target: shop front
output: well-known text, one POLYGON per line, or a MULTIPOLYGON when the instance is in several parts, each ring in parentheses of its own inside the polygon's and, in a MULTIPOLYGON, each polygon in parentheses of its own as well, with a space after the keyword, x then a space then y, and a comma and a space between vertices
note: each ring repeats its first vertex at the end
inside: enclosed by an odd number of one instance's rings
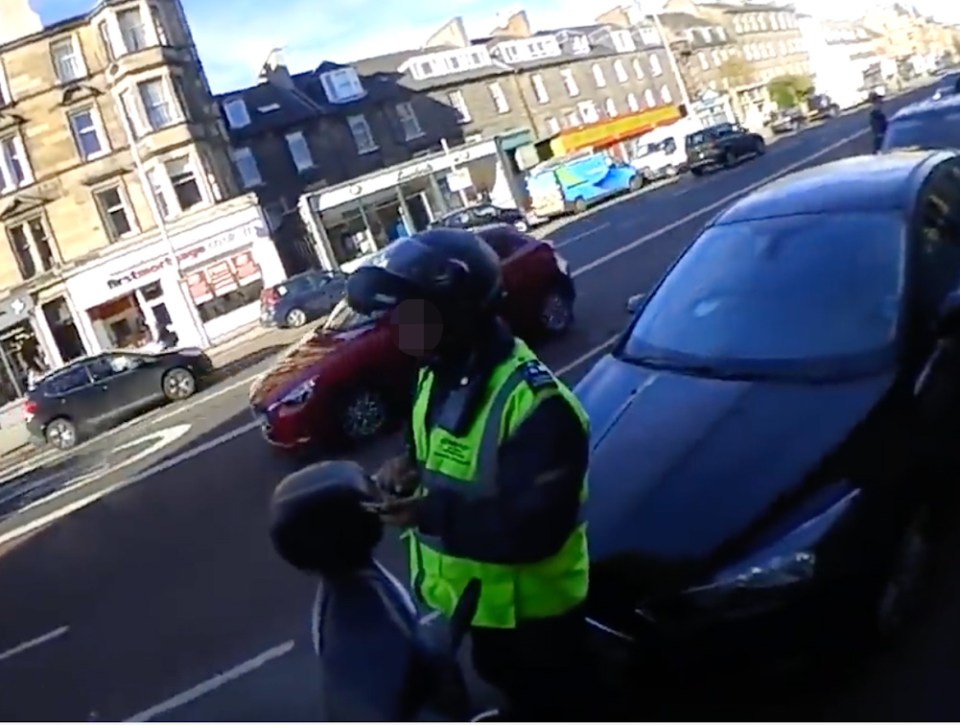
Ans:
POLYGON ((33 323, 35 308, 32 298, 27 294, 10 296, 0 302, 0 408, 22 397, 28 389, 28 373, 31 368, 43 370, 48 369, 47 355, 36 333, 33 323))
POLYGON ((502 137, 448 149, 339 185, 304 194, 300 201, 300 213, 316 242, 319 259, 326 268, 350 271, 361 264, 367 257, 396 239, 425 229, 435 220, 450 212, 489 197, 504 174, 502 137))
POLYGON ((204 214, 192 215, 189 226, 169 228, 167 240, 154 236, 119 254, 103 257, 78 269, 67 280, 67 290, 78 312, 81 333, 95 350, 140 346, 158 340, 164 329, 172 329, 181 345, 202 345, 205 338, 214 344, 257 320, 262 288, 281 282, 286 276, 256 201, 249 196, 220 203, 204 214))

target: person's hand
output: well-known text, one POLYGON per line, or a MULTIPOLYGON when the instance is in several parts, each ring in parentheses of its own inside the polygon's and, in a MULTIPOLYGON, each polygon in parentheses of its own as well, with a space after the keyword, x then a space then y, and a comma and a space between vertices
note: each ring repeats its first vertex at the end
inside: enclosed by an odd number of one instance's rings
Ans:
POLYGON ((389 499, 400 499, 411 496, 419 485, 419 472, 416 466, 407 455, 401 455, 386 460, 377 471, 373 477, 380 492, 389 499))
POLYGON ((368 504, 365 508, 369 511, 378 515, 384 524, 405 528, 411 528, 417 526, 419 509, 423 496, 416 495, 403 498, 388 498, 379 502, 368 504))

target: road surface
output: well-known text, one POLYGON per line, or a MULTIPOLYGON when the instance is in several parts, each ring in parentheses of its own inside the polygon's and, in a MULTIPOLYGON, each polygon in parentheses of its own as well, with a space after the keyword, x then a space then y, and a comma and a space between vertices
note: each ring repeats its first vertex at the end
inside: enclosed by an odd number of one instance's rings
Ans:
MULTIPOLYGON (((38 470, 0 488, 0 720, 89 720, 146 719, 193 721, 316 719, 315 685, 306 624, 314 584, 285 567, 272 553, 265 533, 266 505, 271 489, 292 466, 263 445, 245 407, 246 388, 264 364, 200 401, 163 411, 100 440, 68 462, 38 470)), ((575 272, 579 291, 577 326, 570 336, 543 349, 543 356, 573 384, 602 353, 626 321, 625 299, 648 288, 705 222, 734 199, 778 174, 868 150, 863 113, 844 117, 772 144, 766 156, 704 179, 687 178, 592 212, 550 233, 575 272)), ((959 562, 938 605, 903 651, 861 664, 858 676, 828 697, 818 698, 810 717, 884 719, 955 719, 960 713, 960 696, 953 684, 957 627, 959 562)), ((395 538, 382 545, 382 561, 399 574, 405 569, 395 538)), ((398 444, 389 438, 358 455, 371 468, 398 444)), ((805 717, 778 700, 769 717, 805 717)), ((740 720, 743 707, 722 713, 740 720)))

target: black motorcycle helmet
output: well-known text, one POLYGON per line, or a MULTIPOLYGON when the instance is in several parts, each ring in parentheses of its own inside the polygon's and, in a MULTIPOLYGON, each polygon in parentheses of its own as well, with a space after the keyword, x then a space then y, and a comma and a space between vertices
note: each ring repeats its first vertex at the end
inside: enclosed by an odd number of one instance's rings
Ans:
POLYGON ((366 510, 363 505, 377 500, 368 476, 358 464, 350 461, 328 461, 309 466, 284 478, 274 491, 271 501, 269 531, 275 549, 285 561, 300 570, 329 577, 350 573, 370 563, 372 553, 382 536, 382 523, 377 515, 366 510))
POLYGON ((356 270, 347 280, 346 295, 349 305, 357 311, 367 314, 393 310, 407 300, 423 300, 433 305, 440 313, 446 328, 464 328, 480 320, 494 317, 503 295, 503 287, 500 261, 495 251, 478 235, 467 230, 436 228, 397 240, 382 250, 374 260, 356 270))

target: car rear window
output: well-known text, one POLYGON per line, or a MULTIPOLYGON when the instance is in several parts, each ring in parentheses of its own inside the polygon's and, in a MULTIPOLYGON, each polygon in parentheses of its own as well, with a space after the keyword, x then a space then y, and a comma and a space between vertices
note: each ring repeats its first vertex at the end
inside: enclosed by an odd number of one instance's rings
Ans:
POLYGON ((63 395, 90 383, 90 378, 85 367, 81 365, 78 365, 53 374, 42 382, 42 391, 45 395, 52 396, 58 396, 63 395))

